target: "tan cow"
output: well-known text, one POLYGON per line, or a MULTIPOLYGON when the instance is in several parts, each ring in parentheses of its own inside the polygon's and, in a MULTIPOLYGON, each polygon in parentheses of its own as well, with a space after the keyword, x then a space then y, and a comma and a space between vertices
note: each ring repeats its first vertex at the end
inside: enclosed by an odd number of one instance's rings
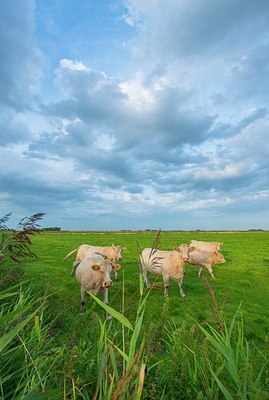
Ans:
POLYGON ((178 282, 179 289, 181 297, 186 297, 182 287, 184 275, 184 269, 186 264, 188 260, 188 244, 182 244, 178 247, 174 247, 174 250, 170 251, 163 251, 150 248, 145 248, 142 252, 140 256, 140 260, 141 264, 143 277, 147 287, 150 287, 150 282, 148 278, 148 273, 150 273, 163 276, 164 292, 164 296, 168 296, 169 278, 170 278, 178 282))
POLYGON ((193 247, 200 250, 205 251, 213 252, 222 250, 221 249, 221 246, 225 243, 221 242, 217 242, 213 241, 209 242, 193 240, 191 240, 190 243, 189 247, 193 247))
POLYGON ((199 270, 198 275, 200 278, 202 274, 205 267, 207 269, 212 277, 215 278, 212 270, 212 266, 216 264, 219 264, 227 262, 226 261, 222 253, 218 251, 213 252, 203 251, 190 246, 189 249, 189 256, 188 263, 192 265, 200 265, 200 269, 199 270))
POLYGON ((105 304, 108 304, 108 288, 113 285, 111 278, 111 273, 114 269, 114 272, 122 267, 118 264, 114 264, 100 255, 93 255, 89 255, 83 258, 76 270, 76 277, 81 286, 81 304, 80 313, 82 314, 84 311, 86 300, 86 291, 89 291, 94 294, 97 295, 101 289, 103 293, 103 300, 105 304))
MULTIPOLYGON (((76 268, 83 259, 85 257, 89 255, 95 254, 99 254, 103 256, 108 260, 115 264, 115 261, 121 261, 122 259, 122 252, 127 250, 127 248, 126 247, 116 246, 112 244, 112 246, 93 246, 85 244, 82 244, 77 248, 73 250, 65 256, 64 261, 75 252, 77 251, 76 259, 73 265, 71 273, 71 276, 73 276, 76 268)), ((118 274, 116 270, 115 271, 115 280, 119 279, 118 278, 118 274)))

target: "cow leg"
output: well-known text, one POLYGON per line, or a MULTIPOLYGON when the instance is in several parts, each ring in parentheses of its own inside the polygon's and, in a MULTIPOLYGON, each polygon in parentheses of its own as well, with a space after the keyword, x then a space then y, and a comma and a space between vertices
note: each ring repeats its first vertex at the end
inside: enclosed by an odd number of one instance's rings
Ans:
POLYGON ((145 285, 146 283, 147 288, 150 288, 151 285, 149 280, 147 271, 146 270, 142 270, 142 274, 144 279, 145 285))
POLYGON ((198 274, 198 276, 200 279, 203 273, 203 267, 200 267, 198 274))
POLYGON ((78 261, 76 260, 73 264, 72 269, 70 275, 73 276, 75 272, 77 266, 79 265, 80 261, 78 261))
POLYGON ((164 293, 164 296, 167 297, 169 296, 168 290, 169 286, 169 276, 164 276, 163 274, 164 293))
POLYGON ((178 284, 181 297, 185 298, 184 297, 186 296, 183 289, 184 271, 182 277, 178 282, 178 284))
POLYGON ((81 305, 79 313, 80 314, 82 315, 84 312, 86 301, 86 293, 85 289, 81 288, 81 305))
POLYGON ((213 273, 212 266, 211 265, 207 265, 207 268, 209 272, 213 279, 214 278, 215 280, 215 277, 213 273))
MULTIPOLYGON (((109 305, 108 296, 108 288, 102 288, 103 294, 103 302, 108 305, 109 305)), ((107 311, 106 315, 108 320, 112 320, 113 318, 107 311)))
POLYGON ((109 304, 108 297, 108 288, 102 288, 103 296, 103 302, 108 305, 109 304))

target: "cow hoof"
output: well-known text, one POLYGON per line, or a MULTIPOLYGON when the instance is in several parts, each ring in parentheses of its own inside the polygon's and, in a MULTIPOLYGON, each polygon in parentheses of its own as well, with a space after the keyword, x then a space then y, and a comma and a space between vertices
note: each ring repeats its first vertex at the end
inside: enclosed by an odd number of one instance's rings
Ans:
POLYGON ((107 317, 108 322, 109 321, 112 321, 113 319, 113 317, 111 315, 107 317))

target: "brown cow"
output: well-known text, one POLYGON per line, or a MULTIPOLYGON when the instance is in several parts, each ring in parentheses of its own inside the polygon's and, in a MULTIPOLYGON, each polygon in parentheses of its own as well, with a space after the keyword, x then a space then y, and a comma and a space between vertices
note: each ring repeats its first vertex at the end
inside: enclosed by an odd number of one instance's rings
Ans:
POLYGON ((121 268, 121 266, 117 264, 112 264, 112 262, 99 255, 89 255, 83 258, 76 270, 76 277, 81 286, 81 304, 80 313, 82 314, 84 311, 86 300, 86 291, 89 291, 94 294, 97 295, 101 289, 103 293, 103 300, 105 304, 108 304, 108 288, 112 286, 111 272, 117 270, 121 268))
POLYGON ((194 247, 190 247, 189 250, 189 258, 188 263, 192 265, 200 265, 200 270, 199 268, 198 276, 201 277, 204 268, 206 268, 209 272, 212 277, 215 278, 212 270, 212 266, 216 264, 219 264, 227 262, 226 261, 222 253, 218 251, 212 252, 205 251, 199 250, 194 247))
POLYGON ((183 244, 178 247, 174 247, 174 250, 170 251, 163 251, 150 248, 147 248, 143 250, 140 256, 140 260, 141 264, 143 277, 147 287, 150 287, 150 282, 148 278, 148 273, 150 273, 163 276, 164 292, 164 296, 168 296, 169 278, 170 278, 178 282, 179 290, 182 297, 186 297, 182 287, 184 275, 184 269, 186 264, 188 260, 188 244, 183 244))
MULTIPOLYGON (((121 261, 122 259, 122 252, 128 250, 124 247, 112 245, 113 246, 93 246, 85 244, 82 244, 77 248, 73 250, 65 256, 64 261, 71 255, 75 252, 77 251, 76 259, 73 265, 71 273, 71 276, 73 276, 76 268, 83 259, 86 256, 94 254, 99 254, 103 256, 108 260, 115 264, 115 261, 121 261)), ((115 280, 119 279, 118 278, 118 275, 116 269, 115 271, 115 280)))

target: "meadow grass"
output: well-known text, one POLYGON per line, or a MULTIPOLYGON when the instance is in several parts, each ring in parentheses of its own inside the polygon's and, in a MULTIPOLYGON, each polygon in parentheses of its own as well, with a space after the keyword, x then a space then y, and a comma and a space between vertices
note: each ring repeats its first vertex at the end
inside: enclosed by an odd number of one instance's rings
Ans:
MULTIPOLYGON (((136 387, 132 386, 132 394, 143 398, 170 399, 199 399, 236 398, 240 395, 250 396, 244 398, 263 399, 268 398, 265 390, 268 354, 269 313, 268 309, 269 291, 269 232, 212 233, 204 232, 162 232, 159 249, 170 249, 183 243, 189 243, 191 239, 224 241, 223 252, 227 263, 214 267, 215 281, 205 272, 206 278, 198 279, 198 267, 187 266, 184 282, 185 300, 180 297, 176 282, 170 281, 169 299, 164 300, 162 279, 153 277, 150 292, 145 288, 142 297, 148 297, 143 306, 143 319, 140 310, 139 329, 137 325, 139 308, 141 304, 141 283, 138 259, 139 249, 151 246, 156 237, 156 232, 109 232, 105 233, 43 233, 33 238, 32 250, 40 258, 21 264, 19 268, 23 273, 23 280, 31 280, 31 290, 38 296, 49 295, 46 307, 46 323, 50 328, 46 338, 51 341, 51 349, 46 354, 48 358, 57 359, 53 371, 47 379, 50 388, 57 388, 59 399, 113 398, 113 392, 115 398, 134 398, 120 388, 126 386, 126 366, 128 356, 130 364, 136 355, 139 360, 133 377, 136 387), (125 316, 139 330, 134 345, 130 345, 132 333, 115 318, 109 325, 105 322, 106 312, 94 301, 87 300, 85 316, 79 316, 80 296, 79 284, 69 275, 75 254, 63 264, 63 259, 66 254, 83 243, 102 246, 116 244, 127 247, 119 274, 119 279, 109 290, 110 305, 125 316), (241 354, 236 383, 230 374, 225 355, 229 343, 226 339, 230 324, 234 326, 229 353, 241 354), (109 364, 105 381, 100 374, 100 367, 104 362, 104 354, 109 354, 109 364), (214 337, 225 343, 225 351, 216 351, 214 337), (213 303, 207 284, 211 287, 218 309, 212 311, 213 303), (224 323, 225 331, 219 338, 218 318, 224 323), (144 374, 143 383, 139 390, 139 373, 144 374), (244 369, 248 368, 248 379, 242 378, 244 369), (147 361, 147 373, 141 368, 147 361), (233 323, 235 314, 239 322, 233 323), (257 382, 260 371, 262 376, 257 382), (100 398, 100 386, 103 390, 100 398), (141 348, 144 352, 136 353, 141 348)), ((5 268, 15 273, 18 267, 6 263, 5 268)))

